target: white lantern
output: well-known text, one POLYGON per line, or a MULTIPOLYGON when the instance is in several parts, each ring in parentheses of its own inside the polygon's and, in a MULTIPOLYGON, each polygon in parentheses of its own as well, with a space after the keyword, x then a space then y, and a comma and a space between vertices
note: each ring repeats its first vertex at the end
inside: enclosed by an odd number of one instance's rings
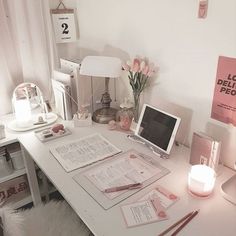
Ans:
POLYGON ((14 101, 14 106, 16 122, 18 127, 26 127, 30 125, 31 117, 31 109, 29 100, 26 97, 25 99, 21 99, 17 100, 14 101))

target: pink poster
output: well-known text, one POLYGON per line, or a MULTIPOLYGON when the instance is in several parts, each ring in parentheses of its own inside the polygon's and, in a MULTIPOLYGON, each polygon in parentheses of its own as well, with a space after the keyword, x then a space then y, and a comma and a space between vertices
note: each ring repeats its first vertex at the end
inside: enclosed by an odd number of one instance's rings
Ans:
POLYGON ((232 124, 236 127, 236 58, 232 58, 220 56, 218 62, 218 66, 217 71, 215 88, 212 107, 211 116, 212 118, 220 121, 226 123, 232 124))

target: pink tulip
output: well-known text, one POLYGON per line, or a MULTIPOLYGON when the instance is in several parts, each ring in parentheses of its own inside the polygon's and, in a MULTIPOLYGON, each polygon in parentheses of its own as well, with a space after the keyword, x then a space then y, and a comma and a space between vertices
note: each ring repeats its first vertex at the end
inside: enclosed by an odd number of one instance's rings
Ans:
POLYGON ((127 64, 123 64, 122 66, 125 71, 129 71, 130 70, 130 66, 127 64))
POLYGON ((149 66, 147 64, 142 71, 143 74, 146 75, 148 74, 149 70, 149 66))
POLYGON ((150 70, 147 74, 148 77, 152 77, 154 75, 155 71, 153 69, 151 72, 150 70))
POLYGON ((150 70, 153 71, 154 69, 154 63, 150 63, 149 66, 150 70))
POLYGON ((132 63, 129 59, 126 63, 127 65, 131 67, 132 63))
POLYGON ((132 69, 132 71, 136 73, 137 72, 139 72, 140 68, 140 60, 136 58, 135 58, 133 62, 132 69))
POLYGON ((140 71, 143 71, 146 65, 146 64, 144 60, 142 60, 140 66, 140 71))

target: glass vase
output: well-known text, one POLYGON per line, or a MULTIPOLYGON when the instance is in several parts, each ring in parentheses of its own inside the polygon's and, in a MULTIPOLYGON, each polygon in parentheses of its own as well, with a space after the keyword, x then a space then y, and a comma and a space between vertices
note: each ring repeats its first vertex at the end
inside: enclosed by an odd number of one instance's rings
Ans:
POLYGON ((141 93, 137 91, 133 91, 134 103, 134 120, 137 124, 139 117, 139 109, 140 99, 140 95, 141 93))

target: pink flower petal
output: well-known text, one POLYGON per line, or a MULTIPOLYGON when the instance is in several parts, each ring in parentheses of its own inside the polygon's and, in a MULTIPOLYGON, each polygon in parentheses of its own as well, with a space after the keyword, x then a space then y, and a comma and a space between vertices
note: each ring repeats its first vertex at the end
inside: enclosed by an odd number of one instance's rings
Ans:
POLYGON ((148 74, 149 70, 149 66, 147 64, 142 71, 143 74, 146 75, 148 74))
POLYGON ((127 64, 123 64, 122 66, 125 71, 129 71, 130 70, 130 66, 127 64))
POLYGON ((155 72, 153 71, 149 71, 147 74, 148 77, 152 77, 153 76, 155 72))
POLYGON ((138 72, 140 69, 140 60, 136 58, 135 58, 133 62, 132 70, 135 72, 138 72))
POLYGON ((144 60, 142 60, 140 66, 140 71, 143 71, 146 65, 146 64, 144 60))

